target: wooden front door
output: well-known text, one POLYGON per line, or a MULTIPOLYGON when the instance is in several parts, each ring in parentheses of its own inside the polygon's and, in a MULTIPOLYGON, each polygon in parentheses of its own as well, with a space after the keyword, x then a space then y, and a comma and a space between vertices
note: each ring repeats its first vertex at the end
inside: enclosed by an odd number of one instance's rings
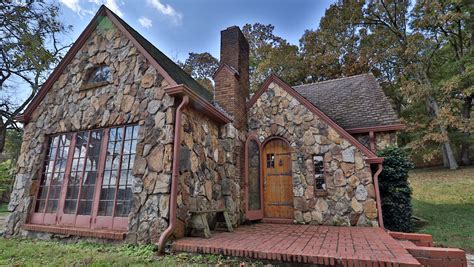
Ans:
POLYGON ((266 218, 280 218, 293 219, 293 188, 291 168, 291 155, 290 148, 286 142, 280 139, 275 139, 268 142, 265 146, 263 152, 263 165, 264 187, 264 214, 266 218))

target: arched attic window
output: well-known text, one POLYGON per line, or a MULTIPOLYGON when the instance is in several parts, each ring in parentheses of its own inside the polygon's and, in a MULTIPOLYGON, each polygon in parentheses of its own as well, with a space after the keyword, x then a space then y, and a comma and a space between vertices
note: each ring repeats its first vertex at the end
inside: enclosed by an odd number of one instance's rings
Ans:
POLYGON ((110 67, 106 65, 100 65, 89 69, 86 73, 85 79, 84 79, 82 84, 81 89, 89 89, 106 85, 111 83, 112 81, 112 73, 110 67))

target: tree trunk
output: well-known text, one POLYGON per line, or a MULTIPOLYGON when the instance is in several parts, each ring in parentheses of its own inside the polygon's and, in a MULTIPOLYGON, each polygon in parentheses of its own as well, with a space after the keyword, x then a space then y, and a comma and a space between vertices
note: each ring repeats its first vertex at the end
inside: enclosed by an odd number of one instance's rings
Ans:
POLYGON ((3 120, 4 119, 0 117, 0 153, 3 153, 6 139, 6 130, 7 126, 5 124, 3 120))
POLYGON ((440 146, 443 163, 443 165, 445 168, 449 168, 449 163, 448 159, 444 145, 442 145, 440 146))
POLYGON ((472 106, 473 96, 469 96, 471 97, 466 97, 464 100, 462 114, 462 118, 464 122, 463 134, 464 136, 461 146, 461 164, 465 165, 469 165, 471 164, 470 159, 470 152, 469 154, 470 146, 470 128, 471 110, 472 106))
MULTIPOLYGON (((442 152, 444 152, 450 169, 456 169, 459 167, 455 158, 454 155, 451 145, 446 127, 440 123, 439 126, 440 131, 445 140, 442 144, 443 147, 442 152)), ((428 97, 428 99, 429 105, 433 112, 433 115, 437 117, 439 113, 439 107, 437 101, 432 97, 428 97)))

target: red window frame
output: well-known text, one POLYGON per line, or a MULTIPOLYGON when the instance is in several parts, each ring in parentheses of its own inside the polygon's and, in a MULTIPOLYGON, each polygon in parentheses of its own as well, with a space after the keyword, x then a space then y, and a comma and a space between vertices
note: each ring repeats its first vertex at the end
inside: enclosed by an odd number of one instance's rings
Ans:
POLYGON ((47 143, 47 153, 45 157, 43 169, 33 206, 33 211, 30 217, 29 223, 89 228, 96 229, 103 228, 121 230, 128 229, 128 214, 131 208, 131 194, 132 172, 139 129, 139 125, 123 125, 110 128, 88 130, 79 132, 58 134, 50 136, 47 143), (112 214, 99 215, 103 181, 106 166, 110 166, 110 175, 116 174, 113 178, 115 188, 121 188, 115 191, 113 201, 112 214), (119 158, 118 165, 108 164, 107 159, 109 155, 109 140, 111 131, 116 133, 114 141, 121 144, 119 149, 113 153, 120 152, 113 155, 119 158), (55 195, 52 201, 56 201, 55 209, 48 208, 52 192, 56 192, 59 186, 59 198, 55 195), (53 179, 58 172, 59 183, 54 184, 53 179), (68 212, 65 212, 66 202, 70 203, 68 212), (125 176, 122 175, 122 166, 125 166, 124 170, 125 176), (115 213, 120 206, 122 212, 115 213), (117 132, 121 132, 121 137, 117 136, 117 132), (91 187, 94 194, 91 199, 91 187), (72 171, 75 178, 71 179, 72 171), (117 200, 119 190, 121 194, 117 200), (84 206, 87 209, 79 209, 84 206), (64 138, 65 142, 60 143, 64 138), (100 141, 96 140, 100 137, 100 141))

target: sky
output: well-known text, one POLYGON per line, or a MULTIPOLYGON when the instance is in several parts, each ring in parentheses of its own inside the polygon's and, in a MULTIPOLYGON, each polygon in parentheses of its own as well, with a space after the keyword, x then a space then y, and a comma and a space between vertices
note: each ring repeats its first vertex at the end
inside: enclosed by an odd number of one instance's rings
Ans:
MULTIPOLYGON (((325 11, 333 1, 327 0, 49 0, 53 1, 59 1, 60 9, 59 19, 66 25, 72 25, 72 30, 60 37, 64 45, 72 43, 76 40, 103 3, 174 61, 178 60, 184 62, 190 52, 210 52, 214 57, 219 58, 220 48, 220 31, 232 26, 236 25, 241 27, 247 23, 254 23, 271 24, 275 26, 274 33, 293 44, 299 44, 299 40, 306 29, 316 29, 325 11)), ((30 91, 26 83, 17 83, 14 87, 1 93, 9 96, 11 100, 20 104, 28 97, 30 91)))
POLYGON ((325 0, 59 0, 61 9, 60 19, 67 25, 73 25, 73 30, 63 37, 65 42, 74 42, 103 3, 128 23, 169 57, 174 60, 185 61, 189 52, 209 52, 215 57, 219 59, 220 31, 234 25, 242 27, 246 23, 256 23, 271 24, 275 26, 275 33, 293 44, 298 44, 300 38, 306 29, 316 29, 325 11, 333 1, 325 0))

